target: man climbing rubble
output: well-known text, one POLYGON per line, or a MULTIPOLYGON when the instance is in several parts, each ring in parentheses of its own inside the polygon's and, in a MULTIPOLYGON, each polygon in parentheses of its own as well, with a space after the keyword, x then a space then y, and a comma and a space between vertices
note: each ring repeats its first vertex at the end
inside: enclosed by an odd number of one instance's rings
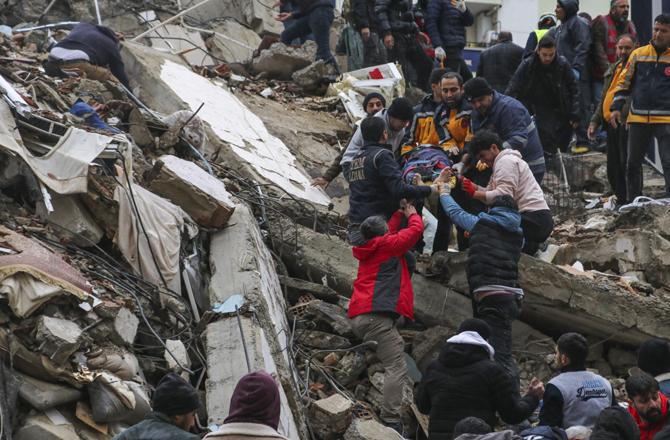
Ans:
POLYGON ((404 356, 404 342, 395 326, 398 316, 414 320, 412 283, 405 254, 414 246, 423 234, 423 222, 413 205, 407 203, 402 210, 396 210, 387 223, 384 217, 376 215, 367 218, 360 224, 360 232, 363 242, 353 248, 353 256, 359 260, 358 274, 355 281, 348 312, 354 334, 365 342, 372 341, 377 343, 376 353, 384 368, 383 402, 381 416, 382 422, 402 434, 401 413, 403 389, 407 381, 407 369, 404 356), (409 226, 401 229, 404 216, 409 226))
POLYGON ((493 331, 485 321, 478 319, 466 319, 459 327, 458 334, 448 339, 440 352, 439 357, 430 364, 422 378, 416 398, 418 408, 422 413, 430 415, 429 436, 430 440, 451 440, 457 422, 467 417, 478 417, 491 426, 497 426, 496 412, 507 423, 518 423, 529 417, 538 405, 544 390, 543 383, 536 378, 532 379, 525 397, 520 396, 507 372, 494 359, 494 350, 488 341, 493 331))
POLYGON ((458 205, 450 195, 451 189, 450 184, 443 184, 441 188, 440 201, 441 207, 455 224, 471 234, 466 271, 474 316, 483 320, 491 327, 492 331, 489 342, 495 350, 495 359, 510 376, 516 389, 519 390, 519 371, 512 354, 512 323, 520 314, 520 306, 524 291, 518 285, 518 264, 523 244, 523 233, 521 229, 521 217, 513 198, 507 194, 494 198, 487 213, 476 215, 469 214, 458 205))
POLYGON ((48 75, 56 77, 65 77, 75 75, 85 76, 90 79, 101 81, 118 81, 128 88, 130 87, 119 49, 119 35, 107 27, 86 23, 78 23, 66 38, 55 45, 51 50, 48 58, 44 65, 45 71, 48 75))
POLYGON ((200 401, 197 390, 189 383, 175 373, 167 373, 156 386, 152 400, 153 411, 143 421, 114 437, 114 440, 197 440, 201 437, 189 432, 196 426, 196 411, 200 406, 200 401))
POLYGON ((437 194, 437 185, 429 186, 406 184, 403 180, 399 166, 387 143, 388 137, 385 121, 378 117, 368 117, 361 123, 360 132, 365 143, 362 149, 352 160, 349 175, 350 188, 349 203, 349 218, 348 241, 355 246, 362 244, 366 241, 363 237, 360 229, 362 222, 369 217, 378 215, 388 219, 399 207, 402 199, 412 200, 426 198, 432 193, 437 194))
POLYGON ((593 427, 599 415, 603 410, 611 405, 617 405, 611 383, 601 376, 586 370, 585 364, 588 353, 588 345, 586 339, 579 333, 565 333, 556 342, 555 365, 562 372, 548 382, 543 398, 543 404, 539 416, 541 425, 561 427, 565 429, 575 426, 593 427))
MULTIPOLYGON (((342 171, 342 167, 341 162, 346 151, 346 148, 342 148, 338 156, 333 161, 329 167, 323 175, 315 178, 312 181, 312 186, 318 186, 322 188, 326 188, 342 171)), ((386 106, 386 101, 384 96, 376 92, 371 92, 365 96, 362 106, 367 116, 370 117, 383 110, 386 106)), ((353 140, 353 133, 349 141, 353 140)))
POLYGON ((523 160, 519 151, 502 147, 503 143, 499 136, 489 130, 482 130, 475 135, 469 145, 469 154, 475 159, 487 164, 493 171, 489 184, 484 188, 475 184, 465 176, 459 179, 460 187, 468 196, 487 204, 491 204, 498 196, 505 195, 511 196, 517 204, 521 217, 521 225, 524 239, 523 252, 533 256, 538 250, 541 244, 550 236, 553 229, 553 219, 541 188, 535 179, 527 163, 523 160))
POLYGON ((652 440, 657 433, 662 430, 668 421, 668 399, 660 391, 658 383, 652 376, 646 373, 640 373, 630 376, 626 381, 626 392, 630 403, 628 410, 635 420, 640 430, 640 440, 652 440))

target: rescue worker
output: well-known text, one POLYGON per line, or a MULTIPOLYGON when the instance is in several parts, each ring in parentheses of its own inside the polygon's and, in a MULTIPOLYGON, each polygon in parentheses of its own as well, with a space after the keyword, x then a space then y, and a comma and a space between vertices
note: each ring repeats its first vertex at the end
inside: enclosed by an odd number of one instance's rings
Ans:
POLYGON ((552 13, 547 13, 540 16, 538 23, 538 28, 530 33, 526 43, 523 56, 524 58, 533 53, 534 53, 537 48, 537 45, 541 38, 545 36, 549 30, 556 26, 557 22, 556 16, 552 13))
POLYGON ((631 376, 626 380, 625 387, 629 402, 628 410, 636 422, 640 431, 640 440, 652 440, 664 427, 667 424, 669 415, 668 410, 668 399, 660 391, 658 383, 651 375, 642 372, 631 376))

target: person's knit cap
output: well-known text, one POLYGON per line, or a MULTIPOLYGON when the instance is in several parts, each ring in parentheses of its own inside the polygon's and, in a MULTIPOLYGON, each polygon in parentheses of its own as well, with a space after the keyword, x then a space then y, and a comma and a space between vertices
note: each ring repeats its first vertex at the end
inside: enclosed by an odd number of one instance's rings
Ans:
POLYGON ((197 390, 189 383, 175 373, 172 372, 165 375, 158 384, 154 392, 152 400, 152 407, 154 411, 170 416, 187 414, 199 408, 200 406, 200 399, 197 390))
POLYGON ((375 92, 370 92, 372 93, 367 94, 364 99, 363 102, 363 107, 364 111, 365 111, 370 100, 371 100, 375 98, 380 99, 381 102, 383 107, 386 107, 386 101, 384 97, 384 96, 379 93, 375 92))
POLYGON ((474 318, 470 318, 463 321, 460 325, 457 331, 460 333, 467 331, 473 331, 479 334, 483 339, 488 340, 490 337, 492 332, 491 328, 488 323, 480 319, 474 318))
MULTIPOLYGON (((636 422, 628 411, 619 405, 615 405, 604 409, 599 415, 593 428, 590 438, 592 440, 639 440, 640 436, 639 428, 636 422)), ((661 438, 658 433, 654 438, 654 440, 661 438)), ((663 440, 667 440, 666 436, 663 440)))
POLYGON ((407 121, 411 121, 414 115, 413 108, 409 100, 403 97, 398 98, 394 99, 387 111, 388 116, 393 117, 400 120, 407 121))
POLYGON ((224 420, 224 424, 233 423, 254 423, 266 425, 276 430, 279 423, 281 402, 280 395, 277 383, 271 375, 262 371, 257 371, 246 375, 241 378, 237 384, 231 398, 229 416, 224 420))
POLYGON ((657 338, 652 338, 642 343, 638 351, 638 367, 645 372, 654 376, 658 376, 665 373, 670 372, 670 344, 665 340, 657 338))
POLYGON ((464 86, 464 92, 466 96, 470 99, 474 99, 478 98, 482 96, 493 94, 493 90, 487 80, 481 77, 476 77, 467 81, 464 86))

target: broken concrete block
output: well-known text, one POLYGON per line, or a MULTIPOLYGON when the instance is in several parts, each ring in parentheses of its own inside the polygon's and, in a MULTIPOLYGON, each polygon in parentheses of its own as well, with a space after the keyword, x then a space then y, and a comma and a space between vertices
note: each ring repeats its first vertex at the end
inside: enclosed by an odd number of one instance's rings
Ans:
POLYGON ((344 434, 344 440, 385 440, 398 438, 397 432, 385 426, 374 420, 355 419, 344 434))
POLYGON ((348 339, 337 335, 315 330, 306 330, 304 331, 300 331, 296 339, 300 343, 313 348, 325 350, 340 349, 352 347, 348 339))
POLYGON ((164 354, 164 358, 165 358, 169 368, 174 371, 180 370, 183 368, 189 368, 191 364, 186 348, 181 340, 171 340, 169 339, 165 341, 167 349, 164 354))
POLYGON ((63 237, 80 247, 90 247, 98 244, 104 234, 103 230, 94 219, 87 208, 79 199, 77 195, 60 195, 52 192, 51 197, 51 203, 53 206, 53 211, 49 212, 46 208, 43 202, 38 203, 36 211, 40 218, 56 226, 55 232, 59 237, 63 237))
POLYGON ((167 24, 156 31, 152 32, 147 35, 147 39, 152 47, 174 53, 180 53, 183 58, 190 64, 194 66, 210 66, 216 63, 212 59, 208 54, 206 47, 200 32, 189 30, 181 26, 173 24, 167 24))
POLYGON ((625 350, 618 347, 611 347, 607 354, 607 359, 612 369, 615 373, 622 374, 627 374, 629 368, 637 365, 637 357, 634 351, 625 350))
POLYGON ((155 164, 148 179, 150 189, 155 193, 168 199, 179 206, 197 222, 200 226, 219 229, 224 227, 235 210, 235 205, 225 187, 224 183, 215 177, 209 174, 194 163, 169 155, 161 156, 155 164))
POLYGON ((317 435, 321 438, 328 439, 339 438, 346 431, 352 420, 352 411, 354 407, 354 403, 347 398, 339 394, 335 394, 327 398, 316 401, 310 407, 311 416, 310 421, 312 427, 317 435))
POLYGON ((39 414, 37 415, 31 415, 27 417, 23 425, 14 433, 12 438, 15 440, 80 440, 72 424, 55 425, 45 414, 39 414))
POLYGON ((82 396, 81 391, 61 384, 50 383, 25 375, 21 375, 22 382, 19 391, 19 396, 34 408, 42 411, 67 403, 79 400, 82 396))
POLYGON ((113 331, 111 336, 114 342, 121 345, 130 346, 133 344, 139 323, 139 318, 128 309, 124 307, 122 307, 115 316, 113 326, 113 331))
POLYGON ((331 64, 327 64, 324 60, 319 60, 297 71, 292 74, 292 80, 306 92, 313 92, 323 85, 325 77, 335 75, 335 71, 331 64))
POLYGON ((257 33, 234 20, 226 19, 213 26, 212 29, 215 33, 207 41, 212 53, 217 57, 223 59, 229 63, 237 62, 246 63, 253 57, 253 52, 259 45, 262 39, 257 33))
POLYGON ((40 343, 39 351, 58 364, 64 364, 67 360, 79 347, 81 342, 80 338, 82 331, 78 325, 72 321, 44 316, 40 316, 37 322, 35 339, 40 343))
POLYGON ((342 308, 334 304, 327 303, 319 300, 309 302, 306 308, 305 316, 314 320, 319 327, 328 329, 342 336, 349 338, 354 336, 350 321, 345 312, 342 308))
POLYGON ((253 71, 259 73, 264 72, 272 78, 287 80, 291 79, 293 73, 308 66, 313 63, 316 53, 316 45, 313 41, 309 40, 299 47, 292 47, 279 42, 274 44, 268 49, 262 51, 259 56, 253 59, 251 67, 253 71))
MULTIPOLYGON (((193 21, 204 23, 210 23, 213 17, 229 17, 249 26, 256 34, 273 34, 277 35, 281 34, 283 27, 281 23, 273 18, 273 9, 268 7, 262 0, 220 0, 212 2, 208 2, 185 15, 195 20, 193 21)), ((230 35, 234 38, 234 33, 230 35)))
POLYGON ((338 382, 345 386, 347 386, 358 379, 367 368, 366 360, 364 355, 358 352, 349 352, 341 358, 337 365, 334 375, 338 382))

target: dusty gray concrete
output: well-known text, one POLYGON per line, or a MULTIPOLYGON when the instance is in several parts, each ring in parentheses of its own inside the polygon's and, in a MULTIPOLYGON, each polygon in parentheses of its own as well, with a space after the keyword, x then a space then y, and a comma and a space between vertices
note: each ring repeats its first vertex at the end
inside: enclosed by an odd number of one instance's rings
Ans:
POLYGON ((53 211, 49 213, 43 202, 38 202, 36 211, 42 220, 57 226, 57 234, 61 237, 65 237, 72 241, 75 245, 83 247, 90 247, 99 243, 104 233, 102 229, 97 223, 86 207, 79 199, 78 195, 64 195, 52 194, 51 200, 53 211))

